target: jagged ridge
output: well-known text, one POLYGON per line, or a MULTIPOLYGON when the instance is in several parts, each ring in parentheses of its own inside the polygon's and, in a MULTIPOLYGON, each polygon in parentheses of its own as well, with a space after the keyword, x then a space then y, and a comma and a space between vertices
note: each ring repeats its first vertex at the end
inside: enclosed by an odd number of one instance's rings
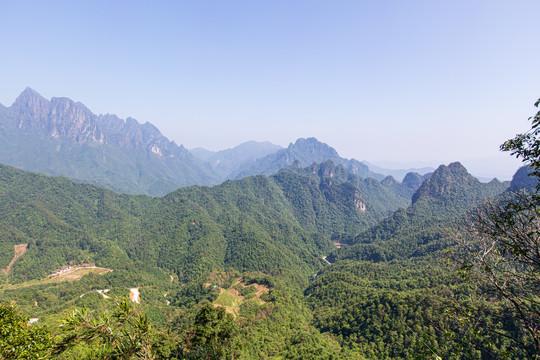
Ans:
POLYGON ((117 191, 131 193, 144 193, 152 195, 163 195, 182 186, 197 184, 208 185, 217 183, 218 179, 207 165, 198 161, 181 145, 177 145, 163 136, 157 128, 149 123, 141 124, 131 118, 123 120, 114 115, 95 115, 84 105, 65 98, 53 98, 49 101, 30 88, 26 88, 10 108, 0 107, 0 162, 27 170, 37 171, 50 175, 63 175, 73 179, 107 187, 117 191))

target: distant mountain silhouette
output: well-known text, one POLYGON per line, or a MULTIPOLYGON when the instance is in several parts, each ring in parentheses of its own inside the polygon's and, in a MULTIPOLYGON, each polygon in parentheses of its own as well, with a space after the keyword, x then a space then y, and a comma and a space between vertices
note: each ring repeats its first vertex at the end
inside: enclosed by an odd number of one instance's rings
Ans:
POLYGON ((209 164, 213 170, 219 175, 221 179, 227 179, 231 178, 230 174, 245 164, 274 153, 282 149, 280 145, 275 145, 269 142, 262 142, 248 141, 233 148, 215 152, 209 151, 202 148, 190 149, 191 154, 196 158, 209 164))
POLYGON ((215 185, 229 179, 238 179, 253 175, 272 175, 289 166, 304 167, 329 161, 342 166, 349 172, 364 178, 371 177, 382 181, 386 176, 371 171, 363 162, 341 158, 335 149, 313 138, 300 138, 284 149, 268 142, 249 141, 231 149, 215 152, 199 148, 190 151, 168 139, 151 123, 141 124, 132 118, 122 119, 110 114, 96 115, 81 103, 65 98, 54 97, 48 100, 32 89, 27 87, 9 108, 0 104, 0 163, 27 170, 40 172, 49 175, 62 175, 75 180, 109 188, 117 192, 146 194, 154 196, 164 195, 180 187, 191 185, 215 185))
MULTIPOLYGON (((411 173, 417 173, 422 176, 431 173, 436 169, 432 167, 407 167, 408 164, 401 164, 405 168, 397 169, 390 169, 383 166, 379 166, 365 160, 361 162, 369 167, 371 171, 385 175, 394 177, 398 181, 405 181, 405 176, 411 173)), ((399 166, 400 164, 393 164, 393 166, 399 166)))
POLYGON ((291 166, 298 160, 297 166, 305 167, 315 163, 319 164, 324 162, 330 160, 336 164, 341 165, 351 173, 363 177, 373 177, 381 180, 385 177, 380 174, 373 173, 366 165, 354 159, 350 160, 341 158, 335 149, 326 144, 319 141, 315 138, 311 137, 306 139, 302 138, 298 139, 294 144, 292 143, 286 148, 246 164, 235 173, 230 174, 232 178, 239 179, 251 175, 271 175, 283 168, 291 166))

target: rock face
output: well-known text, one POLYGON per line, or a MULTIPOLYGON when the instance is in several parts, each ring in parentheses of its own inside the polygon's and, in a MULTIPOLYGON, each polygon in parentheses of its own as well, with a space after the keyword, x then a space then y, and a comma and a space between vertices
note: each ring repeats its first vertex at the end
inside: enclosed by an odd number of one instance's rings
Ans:
POLYGON ((193 158, 184 147, 168 140, 156 127, 149 123, 142 124, 131 118, 123 120, 114 115, 95 115, 84 105, 66 98, 53 98, 49 101, 32 89, 26 88, 10 107, 0 106, 0 162, 27 170, 42 172, 48 175, 62 175, 78 180, 92 183, 122 192, 162 195, 179 187, 193 184, 208 185, 217 183, 217 178, 207 166, 193 158))
POLYGON ((75 102, 67 98, 58 98, 54 97, 49 101, 33 90, 27 87, 7 111, 10 118, 16 120, 18 129, 25 133, 32 133, 45 137, 71 141, 78 144, 105 144, 127 149, 143 149, 157 156, 164 157, 186 157, 190 154, 182 145, 178 146, 162 135, 156 127, 149 123, 141 124, 134 119, 128 117, 125 121, 111 114, 97 116, 81 103, 75 102))

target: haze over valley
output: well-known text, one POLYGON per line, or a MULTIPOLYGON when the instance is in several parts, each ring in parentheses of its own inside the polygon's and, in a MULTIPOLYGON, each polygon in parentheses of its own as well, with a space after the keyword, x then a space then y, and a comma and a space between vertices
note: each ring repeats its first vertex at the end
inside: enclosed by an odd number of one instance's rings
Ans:
POLYGON ((539 359, 540 225, 540 113, 537 35, 540 31, 539 2, 426 2, 315 1, 163 2, 155 3, 6 1, 0 7, 2 86, 0 90, 0 359, 116 359, 263 360, 539 359))

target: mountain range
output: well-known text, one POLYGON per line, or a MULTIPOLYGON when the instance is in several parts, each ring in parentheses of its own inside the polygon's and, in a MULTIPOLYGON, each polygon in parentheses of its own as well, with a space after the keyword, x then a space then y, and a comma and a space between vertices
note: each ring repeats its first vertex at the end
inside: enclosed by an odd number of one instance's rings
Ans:
MULTIPOLYGON (((214 185, 229 179, 239 179, 252 175, 271 175, 277 173, 280 169, 298 164, 303 167, 329 160, 344 167, 350 172, 365 178, 372 177, 381 180, 387 175, 394 175, 401 179, 405 175, 403 171, 387 171, 380 169, 384 174, 373 172, 365 163, 340 157, 336 150, 314 138, 299 139, 285 148, 266 142, 246 142, 232 149, 214 152, 199 148, 190 151, 168 139, 151 123, 141 124, 131 117, 124 120, 110 114, 96 115, 82 104, 65 98, 46 99, 32 89, 26 88, 10 107, 0 106, 0 163, 55 176, 62 175, 74 180, 106 187, 119 192, 161 196, 183 186, 196 185, 214 185)), ((426 172, 431 169, 419 169, 426 172)))
MULTIPOLYGON (((261 354, 273 354, 273 358, 316 359, 323 349, 327 359, 403 359, 421 350, 414 342, 417 337, 436 336, 436 350, 455 354, 454 342, 433 331, 432 325, 444 321, 444 300, 449 291, 460 291, 450 273, 438 264, 437 258, 452 244, 444 230, 456 217, 508 188, 509 182, 480 183, 459 162, 441 166, 415 190, 419 174, 408 176, 410 182, 399 183, 389 176, 381 181, 352 174, 343 166, 328 161, 302 168, 298 163, 271 176, 258 175, 227 181, 214 187, 199 186, 183 187, 163 197, 119 194, 87 184, 79 184, 63 177, 51 177, 0 165, 0 268, 10 270, 1 272, 0 298, 15 301, 34 318, 43 318, 53 325, 60 314, 73 307, 106 309, 110 301, 97 291, 106 288, 108 296, 121 297, 134 288, 141 292, 144 309, 150 314, 150 320, 168 331, 188 331, 190 318, 204 304, 211 302, 214 307, 232 307, 237 300, 246 302, 234 313, 242 330, 235 337, 242 345, 237 358, 252 359, 261 354), (69 264, 93 264, 113 271, 103 275, 88 275, 77 282, 58 283, 47 280, 47 275, 69 264), (241 280, 266 287, 269 294, 260 300, 237 296, 244 289, 236 284, 241 280), (26 251, 13 263, 15 245, 26 247, 26 251), (308 352, 298 355, 298 346, 308 352)), ((515 183, 523 182, 521 172, 515 183)))
MULTIPOLYGON (((95 115, 83 105, 64 98, 45 99, 29 88, 9 107, 0 106, 0 163, 0 186, 0 305, 17 303, 21 310, 51 329, 51 334, 61 336, 58 320, 71 309, 86 308, 109 315, 113 301, 137 293, 138 309, 145 312, 155 334, 156 359, 178 359, 178 352, 187 351, 187 358, 205 358, 203 349, 193 349, 192 335, 203 309, 214 322, 226 315, 235 327, 233 352, 236 359, 348 359, 471 358, 461 339, 497 345, 504 355, 511 347, 475 325, 473 339, 462 321, 455 322, 449 313, 452 299, 480 294, 482 289, 453 273, 444 259, 457 247, 451 236, 470 220, 468 212, 510 190, 534 190, 537 184, 525 166, 515 174, 512 182, 478 181, 460 162, 404 172, 375 172, 364 163, 340 157, 336 150, 314 138, 300 138, 285 149, 270 143, 247 142, 232 149, 214 152, 199 148, 190 151, 168 140, 152 125, 110 115, 95 115), (86 276, 63 278, 56 274, 72 265, 86 276)), ((496 319, 504 304, 491 295, 478 309, 466 302, 468 313, 479 312, 489 321, 496 319)), ((80 344, 60 358, 88 358, 104 349, 99 344, 80 344)), ((506 334, 519 333, 520 325, 511 314, 496 328, 506 334)), ((477 346, 473 358, 494 358, 477 346)), ((219 323, 212 323, 207 330, 219 328, 219 323)), ((514 358, 524 358, 518 349, 514 358)))
MULTIPOLYGON (((310 256, 331 249, 330 238, 342 233, 357 233, 409 202, 413 191, 405 185, 397 184, 384 185, 372 178, 365 179, 350 173, 344 167, 328 162, 303 169, 295 168, 284 169, 272 176, 252 176, 211 187, 184 187, 161 198, 123 196, 87 184, 77 184, 64 178, 52 178, 19 170, 6 166, 0 166, 0 199, 2 215, 0 245, 8 254, 12 253, 15 242, 29 244, 25 258, 13 266, 11 276, 15 279, 42 277, 69 262, 94 262, 103 266, 111 266, 116 262, 138 259, 157 266, 166 267, 184 277, 192 277, 195 268, 253 270, 270 271, 272 267, 284 267, 283 261, 289 262, 288 268, 296 264, 298 272, 303 272, 317 264, 310 256), (252 252, 263 252, 260 256, 248 256, 254 263, 248 266, 243 255, 246 247, 252 252), (31 260, 40 257, 39 262, 31 260), (242 234, 242 242, 237 238, 242 234)), ((0 267, 7 265, 13 255, 8 255, 0 260, 0 267)))
POLYGON ((49 101, 28 87, 16 100, 10 108, 0 108, 0 162, 23 169, 42 172, 51 175, 62 175, 78 181, 87 182, 110 188, 116 191, 134 193, 144 193, 155 195, 171 191, 181 186, 196 184, 211 184, 217 181, 210 168, 198 163, 184 147, 168 140, 150 123, 141 124, 130 118, 124 121, 113 115, 95 115, 81 103, 76 103, 66 98, 53 98, 49 101))

